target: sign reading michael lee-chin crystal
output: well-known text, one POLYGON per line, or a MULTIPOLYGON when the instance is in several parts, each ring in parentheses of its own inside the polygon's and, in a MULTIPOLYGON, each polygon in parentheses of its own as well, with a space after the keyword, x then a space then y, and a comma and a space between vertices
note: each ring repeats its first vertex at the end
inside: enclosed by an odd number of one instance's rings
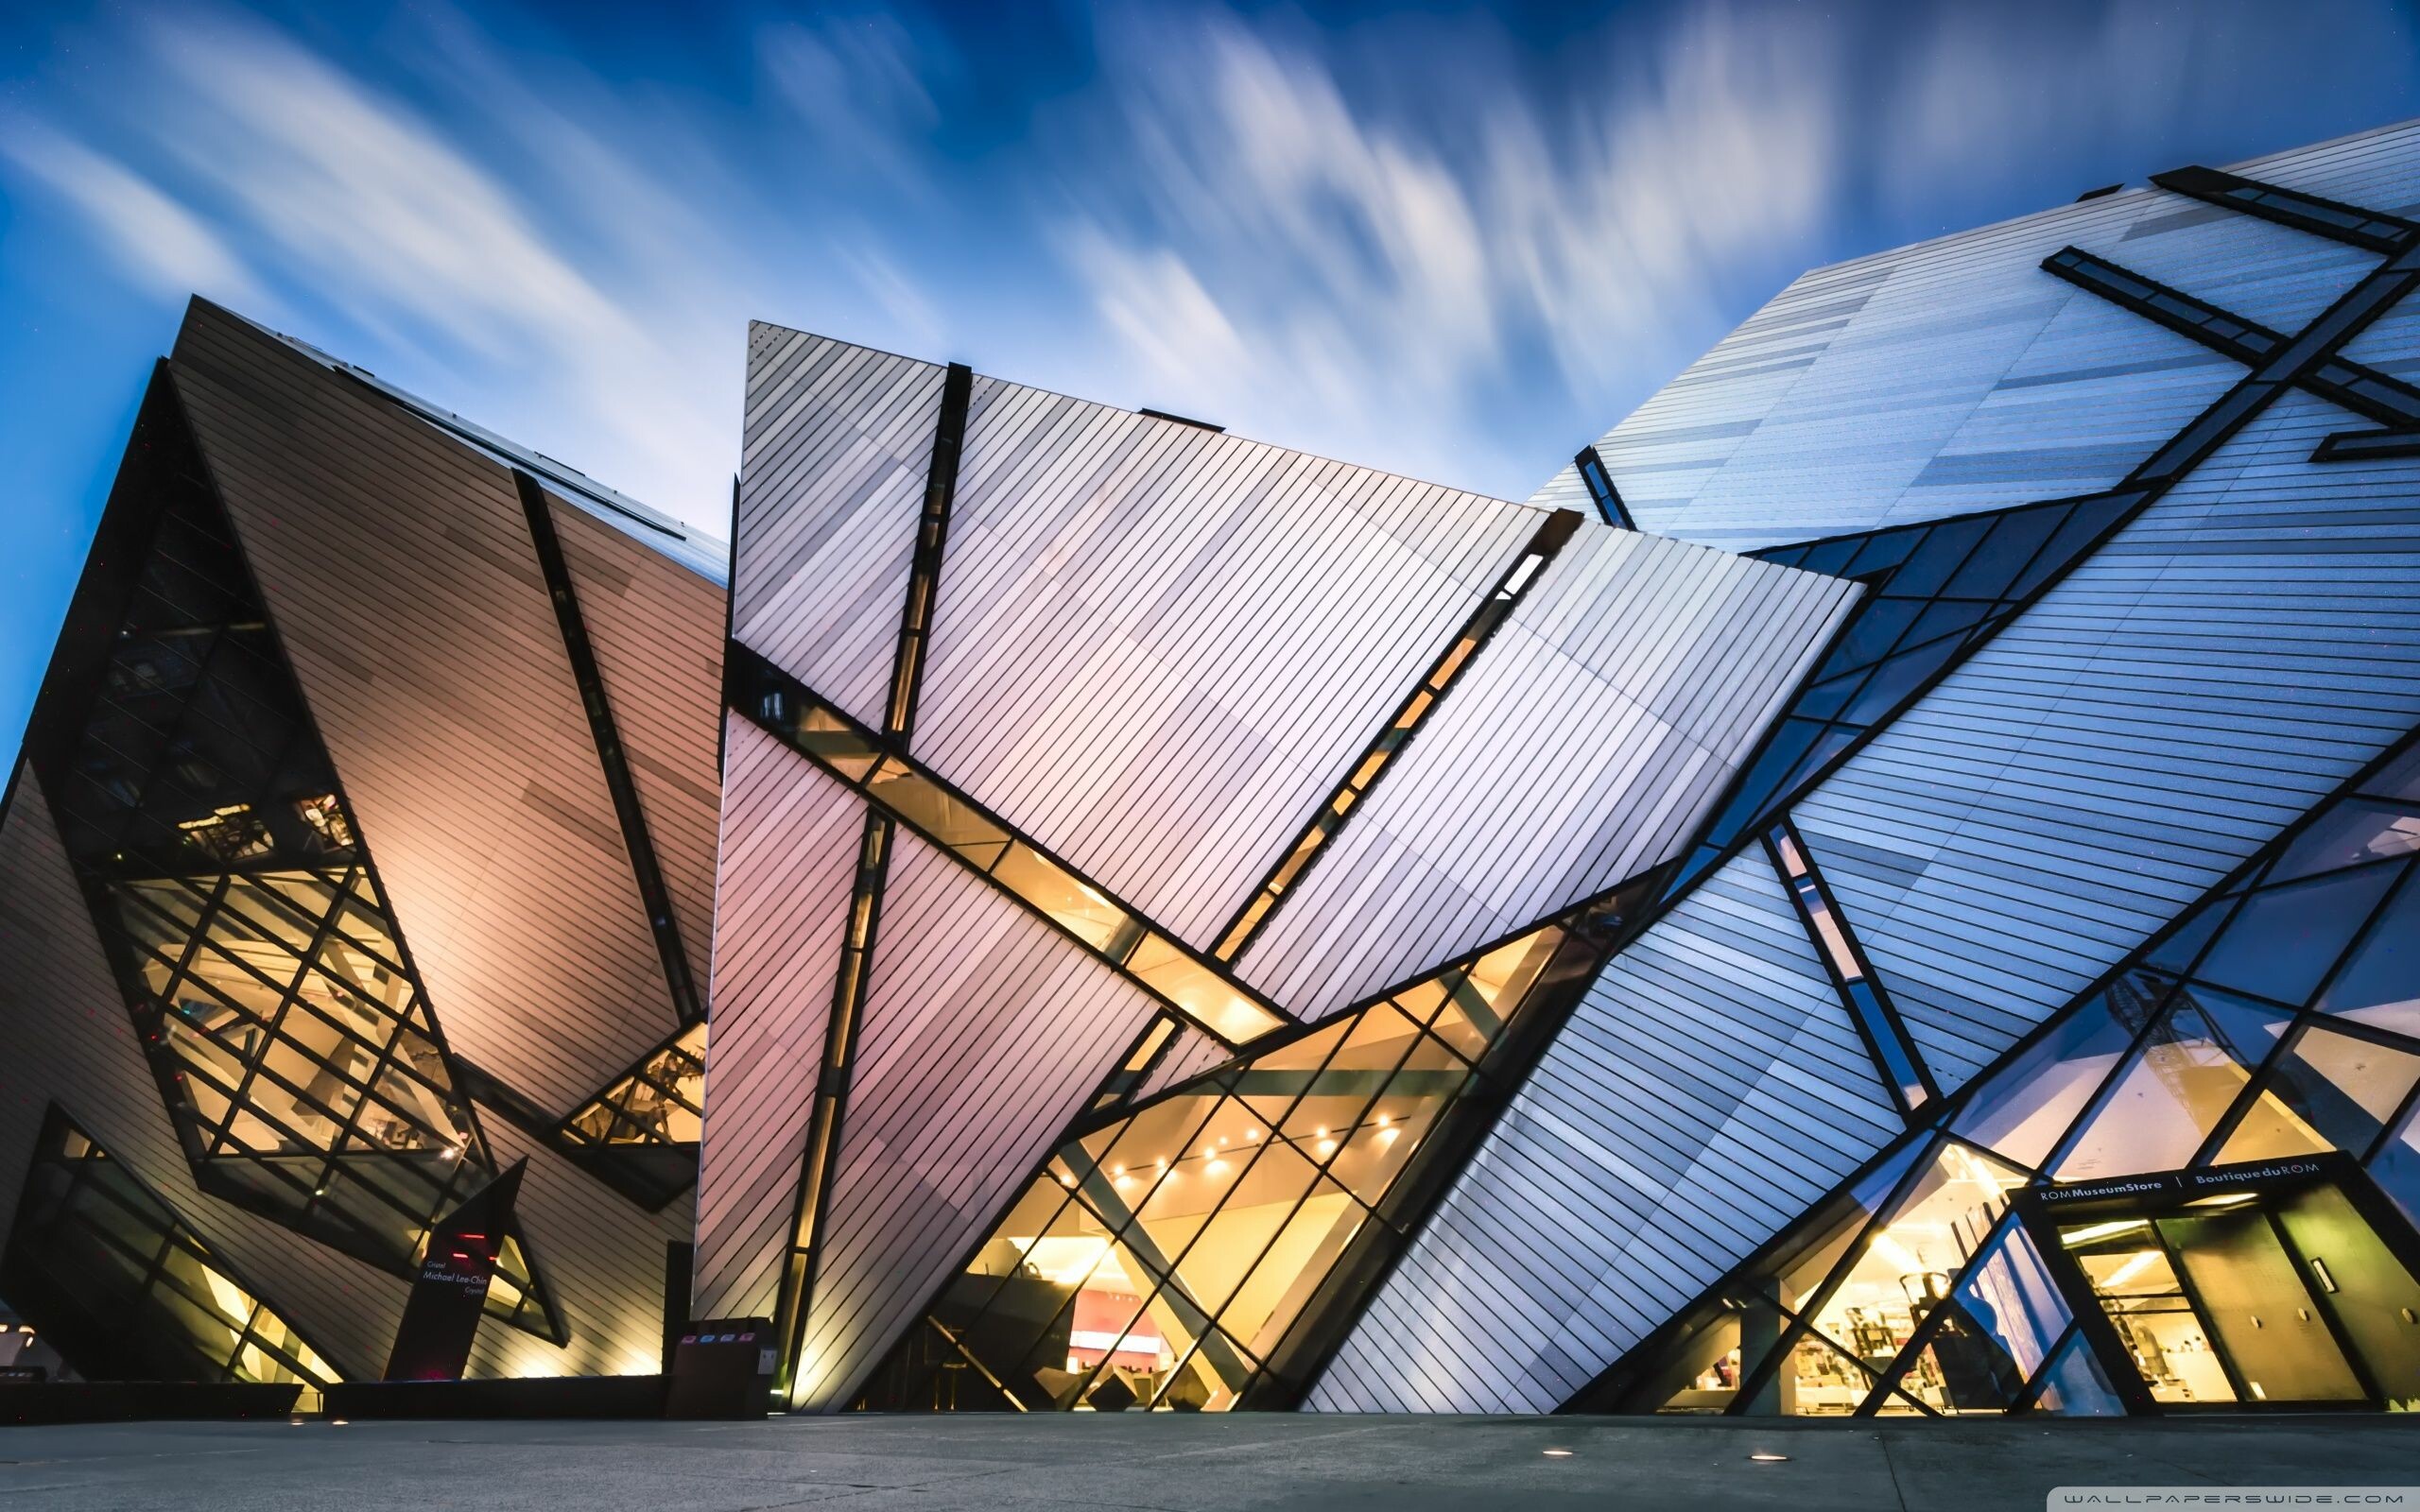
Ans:
POLYGON ((460 1379, 467 1365, 524 1170, 524 1160, 479 1189, 430 1230, 423 1263, 407 1300, 385 1375, 386 1381, 460 1379))
POLYGON ((2329 1166, 2320 1159, 2299 1159, 2164 1173, 2155 1173, 2049 1186, 2038 1192, 2041 1202, 2053 1206, 2130 1198, 2150 1201, 2256 1192, 2274 1187, 2297 1185, 2323 1176, 2329 1166))

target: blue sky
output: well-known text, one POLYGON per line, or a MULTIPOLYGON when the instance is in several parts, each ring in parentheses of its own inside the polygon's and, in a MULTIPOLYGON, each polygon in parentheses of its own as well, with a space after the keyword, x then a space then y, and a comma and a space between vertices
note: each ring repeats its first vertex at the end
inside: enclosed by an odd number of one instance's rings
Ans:
POLYGON ((147 373, 193 291, 228 304, 720 533, 736 454, 745 321, 756 317, 1117 404, 1170 408, 1268 439, 1517 499, 1804 267, 2035 209, 2188 161, 2221 162, 2420 114, 2420 45, 2409 9, 2380 0, 2092 4, 1154 5, 811 6, 64 5, 19 0, 0 25, 0 755, 11 755, 147 373))

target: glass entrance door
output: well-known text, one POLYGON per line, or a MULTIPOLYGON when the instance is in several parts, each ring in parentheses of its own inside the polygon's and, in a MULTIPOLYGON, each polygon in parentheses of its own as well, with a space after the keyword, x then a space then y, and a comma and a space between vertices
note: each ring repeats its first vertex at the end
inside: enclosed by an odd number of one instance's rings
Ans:
POLYGON ((2420 1400, 2420 1283, 2336 1185, 2325 1183, 2279 1192, 2235 1194, 2170 1209, 2059 1225, 2059 1246, 2109 1325, 2110 1368, 2130 1367, 2153 1403, 2175 1408, 2409 1404, 2420 1400))

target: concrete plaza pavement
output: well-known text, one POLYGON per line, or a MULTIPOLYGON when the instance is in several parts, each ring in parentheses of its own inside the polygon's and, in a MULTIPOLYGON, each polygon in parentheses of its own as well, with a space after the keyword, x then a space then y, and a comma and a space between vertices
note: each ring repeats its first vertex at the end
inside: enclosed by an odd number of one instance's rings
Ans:
POLYGON ((0 1506, 372 1512, 444 1507, 666 1512, 832 1506, 836 1509, 1102 1508, 1424 1512, 1429 1508, 1888 1509, 1956 1512, 2040 1509, 2053 1486, 2420 1485, 2420 1424, 2409 1418, 2308 1418, 2066 1422, 2014 1420, 1815 1422, 1605 1418, 1349 1418, 1288 1415, 966 1417, 782 1418, 759 1423, 562 1422, 147 1423, 0 1429, 0 1506))

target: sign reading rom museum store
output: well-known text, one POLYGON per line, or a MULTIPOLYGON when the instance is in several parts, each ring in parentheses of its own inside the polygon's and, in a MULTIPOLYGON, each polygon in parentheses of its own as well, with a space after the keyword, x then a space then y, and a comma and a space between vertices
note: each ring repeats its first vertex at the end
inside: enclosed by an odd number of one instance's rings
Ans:
POLYGON ((2305 1185, 2323 1178, 2344 1162, 2342 1157, 2315 1156, 2161 1173, 2152 1173, 2045 1186, 2031 1194, 2046 1207, 2053 1210, 2083 1204, 2126 1201, 2160 1206, 2204 1197, 2254 1193, 2305 1185))

